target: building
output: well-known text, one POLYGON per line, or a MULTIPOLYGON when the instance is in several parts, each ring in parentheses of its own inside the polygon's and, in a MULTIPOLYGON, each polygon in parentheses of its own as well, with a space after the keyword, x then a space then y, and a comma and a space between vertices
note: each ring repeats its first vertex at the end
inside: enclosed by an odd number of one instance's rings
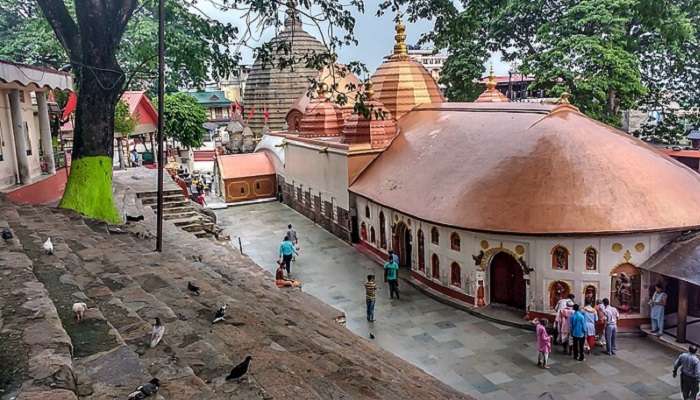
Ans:
POLYGON ((135 120, 136 124, 133 131, 127 137, 123 133, 115 131, 114 160, 114 165, 123 167, 129 164, 129 154, 134 148, 138 153, 142 163, 154 163, 155 159, 154 155, 155 141, 157 134, 157 130, 158 116, 157 111, 144 91, 125 91, 122 95, 121 100, 127 105, 131 118, 135 120))
POLYGON ((207 122, 203 125, 207 131, 207 137, 202 138, 204 142, 213 142, 215 135, 220 127, 225 127, 231 120, 231 107, 232 103, 226 96, 223 90, 211 91, 187 92, 196 99, 198 103, 206 109, 207 115, 207 122))
POLYGON ((0 190, 17 192, 13 195, 30 201, 32 197, 40 202, 43 194, 35 191, 30 187, 50 190, 49 197, 57 194, 59 198, 67 177, 65 168, 57 171, 49 113, 48 94, 49 90, 72 90, 73 84, 71 75, 48 68, 36 67, 4 61, 0 61, 0 190), (40 181, 49 181, 51 184, 40 184, 40 181))
POLYGON ((408 54, 412 59, 421 64, 426 68, 436 82, 439 82, 441 70, 448 57, 447 53, 439 52, 433 49, 423 49, 408 47, 408 54))
POLYGON ((557 103, 510 101, 494 75, 490 75, 483 94, 473 103, 444 103, 429 72, 406 55, 403 26, 398 24, 394 54, 372 76, 373 88, 365 88, 372 108, 384 111, 384 118, 366 118, 360 115, 347 116, 321 92, 305 107, 296 132, 269 132, 256 150, 268 154, 283 152, 274 163, 284 202, 341 237, 384 259, 390 249, 399 254, 401 265, 419 288, 465 307, 503 306, 524 317, 552 317, 557 300, 573 292, 581 303, 606 297, 622 311, 621 329, 635 330, 648 319, 648 292, 661 277, 640 266, 685 232, 700 229, 700 176, 657 149, 621 131, 586 117, 563 96, 557 103))
POLYGON ((228 203, 234 203, 247 202, 255 200, 263 200, 276 199, 277 193, 276 171, 273 164, 265 152, 232 155, 221 155, 216 157, 214 172, 217 187, 216 192, 228 203))
POLYGON ((282 69, 263 60, 257 59, 251 69, 247 79, 243 100, 243 105, 245 109, 245 118, 256 136, 260 136, 265 125, 269 130, 276 131, 285 129, 286 116, 293 104, 299 97, 308 92, 310 80, 319 78, 319 70, 307 67, 304 60, 309 57, 329 52, 322 43, 304 30, 300 19, 293 9, 289 9, 282 31, 270 41, 273 49, 280 47, 280 43, 288 44, 289 55, 280 50, 279 54, 271 56, 274 62, 276 57, 282 57, 297 61, 294 65, 282 69))

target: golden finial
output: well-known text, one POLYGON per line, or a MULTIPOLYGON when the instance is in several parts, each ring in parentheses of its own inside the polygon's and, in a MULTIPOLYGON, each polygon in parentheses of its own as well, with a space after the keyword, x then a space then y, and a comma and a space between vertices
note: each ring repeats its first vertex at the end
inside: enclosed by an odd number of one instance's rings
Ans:
POLYGON ((408 52, 406 44, 406 28, 400 18, 399 18, 396 24, 395 29, 396 33, 395 38, 394 52, 392 58, 395 59, 399 59, 408 58, 408 52))
POLYGON ((493 65, 491 63, 488 79, 486 84, 487 90, 493 90, 496 88, 497 84, 494 72, 493 65))
POLYGON ((565 92, 562 93, 558 101, 557 100, 557 104, 570 104, 570 100, 571 95, 570 93, 565 91, 565 92))

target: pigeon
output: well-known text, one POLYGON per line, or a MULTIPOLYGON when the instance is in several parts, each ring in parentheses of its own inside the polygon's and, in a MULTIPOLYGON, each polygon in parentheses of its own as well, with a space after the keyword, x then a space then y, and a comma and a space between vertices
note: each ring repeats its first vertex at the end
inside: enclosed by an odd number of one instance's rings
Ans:
POLYGON ((151 335, 150 343, 150 347, 153 348, 161 341, 164 335, 165 329, 164 325, 163 325, 158 317, 156 317, 155 322, 152 328, 151 335))
POLYGON ((192 293, 193 291, 193 295, 198 296, 200 295, 200 288, 197 286, 188 281, 188 285, 187 287, 192 293))
POLYGON ((227 305, 225 304, 218 309, 212 322, 212 324, 215 324, 216 323, 224 320, 225 312, 227 308, 227 305))
POLYGON ((370 339, 375 339, 375 335, 374 334, 370 332, 369 335, 370 339))
POLYGON ((138 387, 137 389, 128 396, 127 400, 142 400, 156 394, 159 390, 160 382, 157 378, 153 378, 147 383, 138 387))
POLYGON ((242 378, 248 371, 250 362, 252 358, 251 356, 246 356, 245 360, 233 368, 230 373, 225 379, 227 380, 236 380, 242 378))
POLYGON ((9 228, 4 228, 2 231, 2 238, 7 241, 13 238, 13 235, 9 228))
POLYGON ((72 309, 73 312, 75 316, 75 318, 78 323, 82 321, 85 313, 88 308, 85 302, 78 302, 73 304, 72 309))
POLYGON ((51 255, 52 255, 54 251, 54 247, 50 237, 43 243, 43 248, 46 252, 46 254, 51 255))

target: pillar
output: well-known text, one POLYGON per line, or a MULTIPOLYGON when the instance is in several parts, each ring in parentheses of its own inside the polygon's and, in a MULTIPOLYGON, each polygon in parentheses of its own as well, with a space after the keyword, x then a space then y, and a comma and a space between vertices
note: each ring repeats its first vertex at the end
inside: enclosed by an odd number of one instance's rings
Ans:
POLYGON ((688 282, 679 279, 678 302, 678 306, 677 315, 678 319, 677 332, 677 336, 676 341, 680 343, 686 343, 686 330, 688 310, 688 282))
POLYGON ((36 92, 36 96, 38 108, 39 125, 41 138, 41 142, 44 160, 46 162, 48 173, 52 175, 56 172, 53 150, 53 145, 49 119, 49 112, 47 104, 46 93, 44 92, 36 92))
POLYGON ((24 131, 24 121, 22 115, 19 90, 10 90, 8 97, 10 105, 12 124, 19 178, 20 184, 24 184, 28 183, 30 179, 29 164, 27 153, 27 148, 26 135, 24 131))

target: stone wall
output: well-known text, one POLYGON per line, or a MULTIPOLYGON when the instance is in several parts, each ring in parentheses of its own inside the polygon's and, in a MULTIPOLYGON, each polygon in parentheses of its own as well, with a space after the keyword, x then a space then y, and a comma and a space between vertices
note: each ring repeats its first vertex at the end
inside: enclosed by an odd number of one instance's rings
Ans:
POLYGON ((313 193, 311 190, 285 182, 283 178, 278 178, 283 189, 283 202, 300 213, 321 226, 325 229, 344 240, 350 241, 350 215, 349 211, 322 197, 320 193, 313 193))

